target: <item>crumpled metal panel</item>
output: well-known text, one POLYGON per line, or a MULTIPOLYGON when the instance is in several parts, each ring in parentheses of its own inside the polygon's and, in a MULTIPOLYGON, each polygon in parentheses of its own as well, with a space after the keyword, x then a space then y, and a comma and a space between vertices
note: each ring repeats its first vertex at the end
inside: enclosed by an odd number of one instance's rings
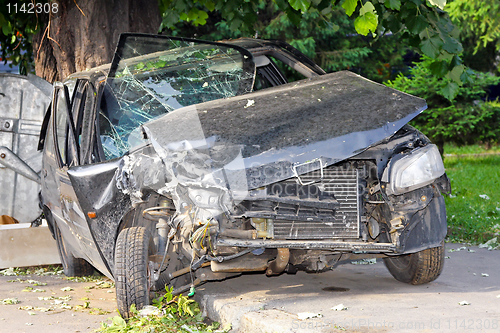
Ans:
MULTIPOLYGON (((37 147, 40 130, 44 115, 50 103, 50 98, 39 87, 39 82, 32 83, 26 76, 7 74, 0 74, 0 146, 7 147, 34 170, 39 173, 41 169, 41 153, 37 151, 37 147)), ((19 222, 29 223, 35 220, 41 213, 39 206, 39 196, 40 186, 34 181, 24 177, 11 170, 0 165, 0 187, 2 191, 0 198, 0 215, 8 215, 16 218, 19 222)))
MULTIPOLYGON (((172 198, 180 215, 187 206, 195 213, 195 220, 203 221, 222 214, 231 215, 233 207, 250 196, 248 191, 318 170, 347 159, 379 143, 395 133, 427 107, 424 100, 395 90, 363 78, 350 72, 338 72, 240 96, 193 105, 176 110, 142 125, 142 130, 163 163, 157 165, 165 171, 163 186, 154 188, 158 193, 172 198)), ((117 174, 117 186, 131 196, 132 202, 141 202, 144 188, 152 187, 136 181, 137 168, 139 155, 131 152, 117 174)))
POLYGON ((183 183, 200 182, 205 179, 222 176, 217 182, 227 183, 229 178, 232 191, 253 189, 309 172, 339 162, 359 153, 392 135, 427 107, 425 100, 403 93, 368 80, 350 72, 345 71, 326 75, 224 100, 218 100, 183 108, 143 125, 146 132, 171 174, 166 176, 183 183))

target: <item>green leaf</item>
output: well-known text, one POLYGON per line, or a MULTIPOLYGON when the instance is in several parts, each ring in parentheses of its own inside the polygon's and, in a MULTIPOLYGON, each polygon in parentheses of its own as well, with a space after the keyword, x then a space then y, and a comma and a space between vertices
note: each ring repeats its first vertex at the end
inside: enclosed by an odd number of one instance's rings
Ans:
POLYGON ((347 15, 350 16, 353 14, 357 6, 358 0, 344 0, 346 1, 342 4, 342 8, 344 8, 346 12, 347 15))
POLYGON ((386 8, 387 8, 399 11, 401 6, 401 1, 399 0, 385 0, 384 4, 386 8))
POLYGON ((8 23, 2 26, 2 31, 5 36, 9 36, 8 35, 12 34, 11 22, 10 24, 10 22, 6 22, 8 23))
POLYGON ((457 65, 459 66, 456 66, 450 71, 446 74, 446 77, 452 80, 458 84, 458 85, 462 85, 463 84, 461 79, 463 72, 464 74, 465 66, 461 65, 457 65))
POLYGON ((446 4, 446 0, 428 0, 431 5, 436 6, 442 10, 443 10, 446 4))
POLYGON ((305 12, 310 7, 311 3, 309 0, 288 0, 291 7, 298 11, 305 12))
POLYGON ((114 316, 112 320, 112 324, 117 327, 121 327, 125 328, 126 327, 126 323, 124 319, 123 318, 119 316, 114 316))
POLYGON ((215 10, 215 5, 213 1, 206 1, 205 3, 205 7, 211 12, 215 10))
POLYGON ((375 9, 374 5, 370 2, 366 2, 360 9, 360 15, 364 15, 367 13, 371 13, 375 15, 377 15, 375 9))
POLYGON ((230 30, 234 31, 238 30, 243 22, 241 19, 237 18, 236 18, 232 20, 230 24, 230 30))
POLYGON ((453 82, 448 82, 440 91, 443 96, 450 101, 452 101, 456 96, 458 92, 459 88, 458 84, 453 82))
POLYGON ((372 13, 367 13, 364 15, 360 16, 356 19, 354 23, 356 31, 360 34, 366 36, 369 32, 370 31, 375 32, 378 25, 378 17, 372 13))
POLYGON ((406 26, 410 32, 414 34, 418 34, 423 30, 429 25, 429 23, 423 15, 415 15, 417 16, 413 16, 407 20, 406 21, 406 26))
POLYGON ((447 36, 445 39, 445 42, 443 46, 443 49, 448 52, 452 54, 456 54, 462 52, 463 50, 463 48, 461 44, 457 39, 450 37, 447 36))
POLYGON ((208 14, 204 11, 200 11, 202 10, 198 11, 198 16, 194 21, 195 26, 200 25, 205 25, 206 23, 206 19, 208 18, 208 14))
POLYGON ((439 36, 440 35, 434 35, 434 36, 422 40, 420 44, 420 48, 421 50, 425 55, 430 57, 434 59, 435 58, 439 55, 443 44, 443 42, 439 36))
POLYGON ((448 72, 448 65, 446 61, 434 61, 434 62, 430 64, 429 68, 430 68, 432 74, 439 78, 441 78, 447 74, 448 72))
POLYGON ((378 25, 378 16, 375 11, 375 8, 371 2, 368 2, 360 8, 360 16, 356 19, 354 23, 356 31, 360 34, 366 36, 370 31, 375 32, 378 25))

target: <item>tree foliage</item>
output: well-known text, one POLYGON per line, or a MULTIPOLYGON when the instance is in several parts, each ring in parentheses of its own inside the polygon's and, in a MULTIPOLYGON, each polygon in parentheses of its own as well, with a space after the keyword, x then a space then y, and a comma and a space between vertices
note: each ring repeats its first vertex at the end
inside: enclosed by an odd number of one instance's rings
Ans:
MULTIPOLYGON (((272 0, 294 25, 298 26, 307 13, 316 13, 318 22, 330 22, 335 9, 341 7, 350 18, 354 20, 354 25, 357 33, 365 36, 371 33, 375 37, 391 32, 418 49, 420 53, 434 59, 431 69, 432 73, 440 78, 448 75, 452 80, 444 89, 449 91, 451 95, 455 95, 460 84, 463 67, 459 55, 463 50, 462 46, 458 39, 459 30, 453 25, 445 10, 446 0, 272 0)), ((247 0, 243 2, 239 0, 160 0, 163 15, 161 29, 173 28, 177 22, 188 22, 195 25, 204 24, 210 13, 216 11, 227 24, 231 30, 239 29, 243 35, 251 36, 259 32, 258 17, 260 0, 247 0)))
POLYGON ((497 0, 455 0, 449 4, 447 9, 453 21, 458 24, 463 35, 467 37, 473 37, 475 40, 474 54, 482 47, 486 47, 488 43, 494 42, 499 50, 500 48, 500 2, 497 0))
POLYGON ((410 70, 411 76, 407 77, 401 75, 395 80, 386 83, 388 86, 426 99, 429 108, 413 121, 414 125, 431 138, 431 140, 440 146, 442 152, 443 143, 453 143, 459 145, 472 144, 480 142, 488 145, 498 141, 500 137, 500 103, 496 101, 488 101, 488 87, 500 83, 500 78, 487 73, 483 73, 467 70, 467 78, 462 86, 457 87, 457 96, 451 101, 447 91, 442 89, 447 85, 445 81, 439 80, 431 74, 428 65, 432 60, 426 57, 422 62, 418 63, 410 70))
MULTIPOLYGON (((432 73, 438 77, 448 76, 453 80, 444 88, 454 95, 461 83, 461 76, 463 69, 459 55, 463 49, 457 38, 458 32, 445 11, 446 0, 244 0, 159 0, 159 8, 162 15, 160 30, 173 28, 178 22, 184 22, 194 26, 223 21, 231 31, 240 31, 241 35, 253 37, 257 33, 262 35, 264 28, 259 21, 259 13, 269 7, 272 2, 294 26, 298 27, 313 16, 316 25, 335 30, 340 26, 333 23, 340 10, 353 21, 356 32, 361 35, 370 35, 377 38, 389 32, 410 45, 416 47, 419 52, 434 59, 430 68, 432 73), (210 22, 212 17, 218 18, 214 22, 210 22)), ((10 57, 18 63, 33 56, 29 47, 31 35, 40 29, 38 18, 32 14, 18 13, 14 16, 5 14, 6 3, 2 3, 2 10, 0 39, 4 51, 3 58, 10 57), (14 48, 20 40, 22 47, 14 48), (17 53, 17 49, 25 51, 17 53)), ((358 49, 351 55, 362 57, 365 50, 358 49)), ((323 65, 336 54, 325 54, 323 65)), ((304 38, 303 43, 312 42, 311 39, 304 38)), ((133 15, 141 16, 140 10, 133 15)), ((57 3, 64 0, 49 0, 57 3)), ((77 5, 81 0, 72 0, 77 5)))
POLYGON ((460 30, 460 38, 464 47, 463 59, 465 64, 470 67, 480 71, 484 71, 499 72, 497 54, 500 50, 500 2, 497 0, 455 0, 446 7, 452 20, 460 30))
MULTIPOLYGON (((1 50, 0 54, 1 60, 5 61, 10 60, 13 65, 19 65, 22 74, 28 73, 33 57, 32 39, 36 32, 40 30, 40 26, 38 23, 38 16, 27 12, 28 11, 15 10, 12 5, 16 2, 5 0, 0 0, 0 46, 1 50)), ((15 9, 21 8, 22 2, 17 2, 20 5, 15 9)))

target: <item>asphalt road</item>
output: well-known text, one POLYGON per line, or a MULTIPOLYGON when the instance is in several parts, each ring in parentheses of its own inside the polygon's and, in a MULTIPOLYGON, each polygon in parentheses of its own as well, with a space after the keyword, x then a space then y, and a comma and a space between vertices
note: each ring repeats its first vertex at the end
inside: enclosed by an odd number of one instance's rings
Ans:
POLYGON ((104 277, 96 282, 75 282, 67 280, 63 275, 55 276, 41 276, 32 274, 17 276, 0 276, 0 333, 14 333, 49 332, 54 333, 91 332, 100 327, 102 322, 111 317, 118 315, 116 308, 115 290, 111 281, 104 277), (17 298, 18 304, 2 304, 3 300, 17 298), (38 281, 41 285, 37 285, 32 282, 38 281))
MULTIPOLYGON (((488 332, 500 332, 500 251, 489 251, 475 247, 453 252, 448 250, 462 248, 461 244, 447 244, 445 268, 441 276, 434 282, 419 286, 406 285, 393 279, 381 261, 373 265, 343 265, 330 272, 318 274, 300 273, 267 278, 264 274, 251 274, 220 282, 209 283, 197 289, 196 297, 210 317, 232 327, 235 332, 488 332), (305 313, 315 314, 319 317, 300 320, 297 315, 305 313), (340 311, 330 309, 341 304, 348 309, 340 311), (470 305, 458 305, 464 300, 470 305)), ((71 282, 60 276, 0 276, 0 299, 17 298, 20 304, 0 305, 0 333, 36 332, 48 329, 51 333, 90 332, 99 327, 101 322, 117 314, 114 288, 100 288, 95 282, 71 282), (20 283, 17 279, 26 280, 32 279, 48 285, 35 286, 25 281, 20 283), (26 287, 45 290, 41 292, 23 291, 26 287), (71 295, 71 300, 62 302, 57 298, 71 295), (37 297, 52 297, 57 299, 43 301, 37 297), (45 313, 39 309, 50 307, 54 309, 45 313), (66 287, 72 287, 70 291, 60 290, 66 287), (65 302, 71 309, 62 307, 65 302)))
POLYGON ((300 273, 269 278, 264 275, 248 275, 220 282, 207 284, 199 290, 197 297, 213 319, 232 326, 235 331, 248 332, 433 332, 500 332, 500 251, 490 251, 473 247, 453 253, 453 249, 462 248, 461 244, 447 244, 446 259, 443 274, 436 280, 426 285, 414 286, 395 281, 379 258, 374 265, 342 265, 330 272, 318 274, 300 273), (304 313, 315 314, 319 317, 299 320, 298 315, 304 313), (348 310, 336 311, 331 309, 341 304, 348 310), (470 305, 459 305, 464 300, 470 305))

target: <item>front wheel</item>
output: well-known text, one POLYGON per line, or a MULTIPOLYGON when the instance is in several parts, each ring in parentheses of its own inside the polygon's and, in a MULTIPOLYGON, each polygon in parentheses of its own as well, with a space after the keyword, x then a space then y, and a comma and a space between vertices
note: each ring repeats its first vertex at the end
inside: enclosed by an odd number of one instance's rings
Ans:
POLYGON ((419 252, 405 255, 384 258, 384 263, 393 277, 398 281, 415 285, 425 284, 434 280, 439 277, 443 269, 444 263, 444 242, 441 246, 424 250, 419 252))
POLYGON ((154 254, 154 244, 151 236, 144 227, 131 227, 121 231, 117 239, 115 250, 115 277, 116 295, 119 313, 125 318, 131 317, 130 305, 135 304, 137 311, 150 303, 151 275, 149 267, 149 256, 154 254))

